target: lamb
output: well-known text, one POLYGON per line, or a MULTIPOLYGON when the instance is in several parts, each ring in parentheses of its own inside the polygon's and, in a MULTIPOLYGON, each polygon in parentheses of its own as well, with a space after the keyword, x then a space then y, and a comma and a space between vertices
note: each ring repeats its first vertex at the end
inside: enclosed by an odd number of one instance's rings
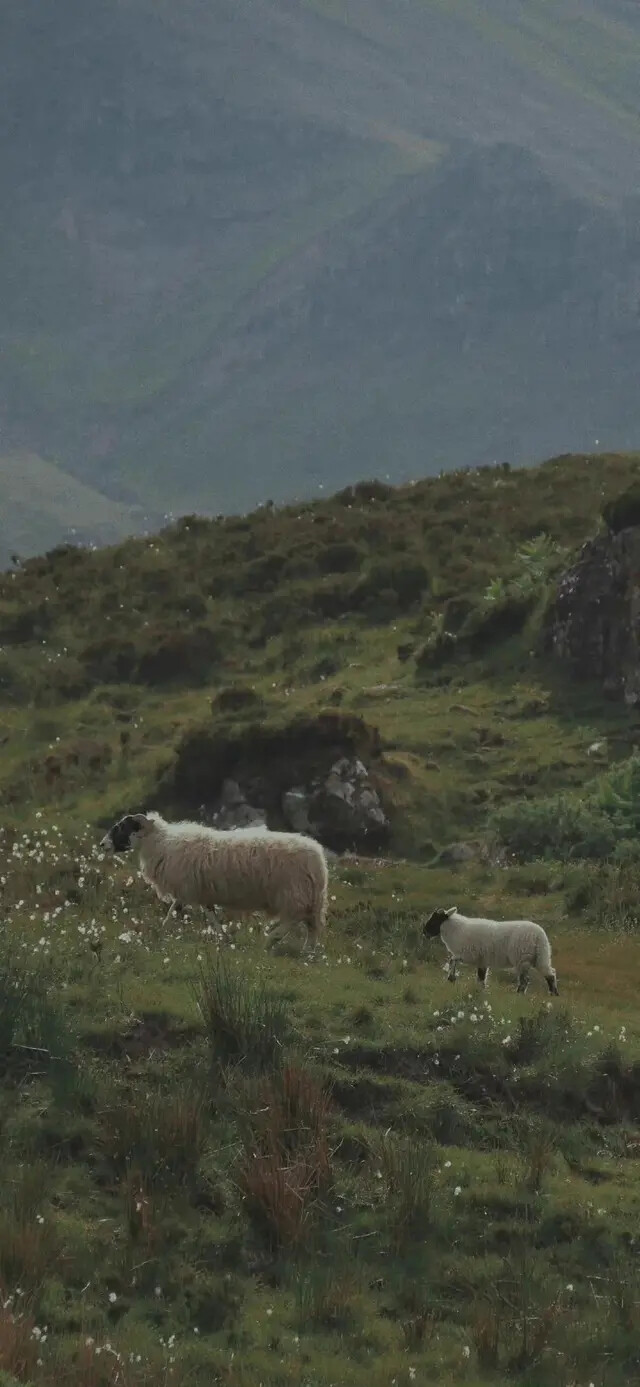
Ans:
POLYGON ((470 918, 463 915, 454 907, 435 910, 423 926, 423 935, 429 938, 440 937, 449 953, 449 959, 445 969, 451 982, 456 980, 459 961, 476 965, 478 981, 486 987, 489 967, 513 967, 518 973, 518 993, 526 993, 529 981, 529 968, 534 967, 541 972, 552 995, 559 995, 556 974, 552 964, 550 943, 543 927, 531 921, 523 920, 501 922, 480 918, 470 918))
POLYGON ((324 849, 312 838, 293 833, 272 832, 264 828, 221 831, 191 822, 168 822, 155 812, 129 814, 116 822, 102 840, 101 847, 119 854, 125 852, 133 845, 139 846, 142 876, 163 900, 172 901, 167 919, 177 903, 213 909, 217 906, 241 912, 258 910, 280 918, 280 926, 269 935, 272 942, 301 922, 306 925, 308 942, 316 945, 326 926, 328 874, 324 849))

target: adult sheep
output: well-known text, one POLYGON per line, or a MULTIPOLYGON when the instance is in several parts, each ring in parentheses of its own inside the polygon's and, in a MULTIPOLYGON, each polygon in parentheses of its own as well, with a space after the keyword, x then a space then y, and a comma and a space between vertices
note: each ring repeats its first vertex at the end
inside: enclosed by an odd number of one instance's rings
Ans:
POLYGON ((306 924, 309 942, 315 945, 326 927, 328 873, 324 850, 315 840, 298 834, 273 832, 263 828, 222 831, 191 822, 167 822, 158 813, 132 813, 117 821, 101 841, 101 846, 118 854, 139 846, 142 876, 164 901, 171 900, 170 913, 176 903, 212 909, 217 906, 241 912, 260 911, 280 918, 280 927, 269 936, 273 940, 300 923, 306 924))
POLYGON ((466 917, 454 907, 446 909, 440 908, 434 911, 423 926, 423 936, 431 938, 440 937, 449 954, 447 969, 449 980, 453 982, 457 976, 458 962, 470 963, 476 967, 478 979, 485 987, 490 967, 513 967, 518 973, 518 993, 526 992, 529 981, 529 968, 534 967, 542 974, 552 995, 559 995, 556 974, 552 964, 550 943, 543 927, 531 921, 523 920, 500 922, 487 919, 466 917))

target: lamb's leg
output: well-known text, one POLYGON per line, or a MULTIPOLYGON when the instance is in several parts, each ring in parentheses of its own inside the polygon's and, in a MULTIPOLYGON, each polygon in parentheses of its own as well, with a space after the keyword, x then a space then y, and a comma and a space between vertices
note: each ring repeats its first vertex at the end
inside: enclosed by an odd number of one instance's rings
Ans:
POLYGON ((520 969, 518 981, 517 992, 522 994, 526 993, 529 983, 529 973, 528 966, 525 965, 520 969))
POLYGON ((449 982, 454 983, 458 976, 458 961, 452 954, 447 966, 447 976, 449 982))
POLYGON ((489 971, 488 967, 478 967, 477 971, 477 975, 478 981, 483 987, 487 988, 487 980, 489 971))
POLYGON ((553 995, 558 996, 559 992, 557 984, 557 979, 555 970, 551 969, 545 976, 549 992, 553 995))

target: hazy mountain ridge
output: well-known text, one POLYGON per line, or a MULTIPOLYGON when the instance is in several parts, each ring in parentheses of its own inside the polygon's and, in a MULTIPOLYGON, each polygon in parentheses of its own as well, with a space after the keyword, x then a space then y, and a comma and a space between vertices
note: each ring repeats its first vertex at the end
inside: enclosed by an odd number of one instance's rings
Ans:
POLYGON ((408 4, 392 16, 384 3, 191 2, 182 6, 103 0, 90 13, 74 0, 61 11, 31 0, 0 20, 7 79, 0 96, 4 141, 0 185, 9 215, 1 235, 0 413, 5 450, 22 449, 65 464, 83 482, 121 503, 151 509, 241 509, 272 493, 279 500, 378 470, 397 478, 503 454, 518 462, 572 447, 633 446, 636 414, 638 267, 637 217, 619 208, 634 186, 640 145, 640 99, 632 78, 640 44, 638 14, 623 4, 502 4, 408 4), (485 148, 508 138, 513 151, 485 148))

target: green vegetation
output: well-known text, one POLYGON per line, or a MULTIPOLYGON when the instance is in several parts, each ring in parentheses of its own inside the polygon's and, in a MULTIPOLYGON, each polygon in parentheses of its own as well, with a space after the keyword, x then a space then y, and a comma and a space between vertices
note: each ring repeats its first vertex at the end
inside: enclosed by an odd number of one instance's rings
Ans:
POLYGON ((636 458, 569 459, 530 472, 488 471, 450 475, 396 493, 372 483, 316 505, 215 522, 187 519, 154 537, 102 551, 57 550, 1 578, 0 1072, 0 1382, 32 1387, 377 1387, 424 1382, 473 1387, 623 1387, 640 1382, 638 1126, 640 1114, 638 771, 634 711, 603 701, 598 688, 574 687, 538 652, 549 581, 599 523, 602 506, 634 481, 636 458), (274 777, 274 806, 289 777, 316 770, 344 747, 369 764, 393 821, 390 857, 332 860, 326 945, 310 960, 291 942, 266 950, 262 923, 190 912, 158 934, 164 910, 127 861, 102 858, 99 824, 146 801, 198 810, 203 795, 236 769, 274 777), (561 994, 553 1003, 534 981, 526 998, 500 973, 483 992, 467 968, 454 988, 443 975, 443 946, 423 940, 421 922, 429 908, 454 902, 471 913, 538 919, 550 934, 561 994), (487 612, 521 585, 527 608, 514 630, 483 628, 487 612), (162 649, 157 633, 183 643, 149 672, 144 662, 162 649), (468 861, 451 861, 451 843, 470 843, 468 861), (431 664, 424 647, 450 633, 431 664))

